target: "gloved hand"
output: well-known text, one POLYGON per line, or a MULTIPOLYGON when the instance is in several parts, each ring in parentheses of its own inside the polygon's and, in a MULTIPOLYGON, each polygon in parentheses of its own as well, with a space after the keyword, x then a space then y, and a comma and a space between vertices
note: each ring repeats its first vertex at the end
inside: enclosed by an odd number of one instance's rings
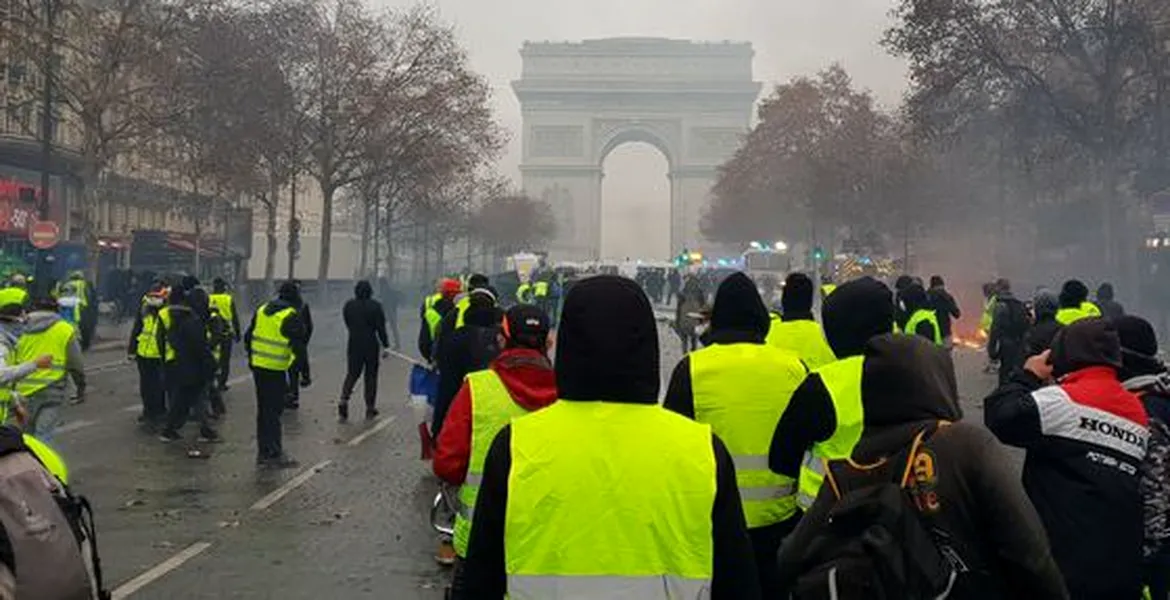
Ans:
POLYGON ((311 384, 311 379, 308 373, 303 373, 301 377, 300 384, 300 388, 308 388, 311 384))
POLYGON ((383 348, 381 352, 381 358, 384 359, 388 358, 390 355, 390 350, 386 348, 383 348))

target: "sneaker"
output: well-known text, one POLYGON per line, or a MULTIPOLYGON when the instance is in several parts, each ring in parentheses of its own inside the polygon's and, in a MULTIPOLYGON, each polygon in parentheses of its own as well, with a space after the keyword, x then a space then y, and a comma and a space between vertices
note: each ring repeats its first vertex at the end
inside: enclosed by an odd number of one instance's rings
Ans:
POLYGON ((379 411, 374 407, 367 407, 365 416, 366 420, 373 420, 379 415, 379 411))
POLYGON ((435 560, 439 565, 447 567, 455 565, 456 560, 456 552, 451 541, 441 541, 436 555, 435 560))
POLYGON ((349 415, 348 404, 344 402, 338 404, 337 408, 338 416, 339 421, 343 423, 348 421, 349 415))
POLYGON ((257 462, 259 466, 275 469, 284 469, 295 468, 299 466, 300 462, 285 453, 277 456, 259 459, 257 462))
POLYGON ((223 441, 222 437, 215 431, 210 429, 208 429, 201 432, 197 440, 199 443, 219 443, 223 441))
POLYGON ((287 401, 285 405, 285 409, 290 410, 298 410, 300 406, 299 402, 287 401))
POLYGON ((168 443, 181 440, 182 436, 178 432, 171 430, 165 430, 159 435, 159 439, 161 442, 168 443))

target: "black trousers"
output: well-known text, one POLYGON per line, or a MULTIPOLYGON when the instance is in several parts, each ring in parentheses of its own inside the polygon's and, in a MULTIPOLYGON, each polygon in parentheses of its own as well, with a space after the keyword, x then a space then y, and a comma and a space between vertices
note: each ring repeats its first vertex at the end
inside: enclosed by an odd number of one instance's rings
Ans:
POLYGON ((365 405, 369 408, 373 408, 376 404, 379 363, 379 353, 378 348, 367 350, 351 351, 347 353, 347 372, 343 382, 341 398, 343 404, 348 403, 358 378, 364 374, 363 382, 365 405))
POLYGON ((795 529, 801 515, 799 514, 783 522, 763 527, 747 530, 752 542, 761 588, 764 593, 762 598, 780 598, 783 591, 783 586, 780 580, 776 558, 779 550, 785 538, 795 529))
POLYGON ((173 385, 169 387, 170 401, 170 409, 167 419, 166 430, 178 432, 183 426, 190 415, 199 426, 202 433, 210 430, 207 413, 206 384, 200 383, 195 385, 173 385))
POLYGON ((155 420, 160 420, 167 416, 166 399, 162 359, 137 357, 136 361, 140 379, 139 384, 140 395, 143 407, 143 415, 146 419, 155 420))
POLYGON ((226 383, 229 377, 233 343, 230 338, 223 341, 220 347, 217 368, 217 382, 220 388, 226 387, 226 383))
POLYGON ((284 409, 288 390, 289 372, 254 368, 252 369, 257 398, 256 434, 259 458, 263 459, 280 457, 283 453, 281 416, 284 409))

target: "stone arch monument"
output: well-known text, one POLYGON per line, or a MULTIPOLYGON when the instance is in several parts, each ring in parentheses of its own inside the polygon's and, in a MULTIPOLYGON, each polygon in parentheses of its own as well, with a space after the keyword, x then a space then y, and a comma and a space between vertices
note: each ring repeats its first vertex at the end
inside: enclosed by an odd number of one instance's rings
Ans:
POLYGON ((733 154, 750 125, 761 84, 753 81, 752 62, 754 51, 749 43, 704 43, 660 38, 613 38, 571 43, 525 43, 522 49, 522 76, 511 85, 521 104, 523 123, 521 175, 525 192, 550 204, 558 223, 557 238, 549 249, 554 260, 594 260, 600 258, 600 231, 602 163, 614 148, 629 142, 645 142, 659 149, 668 161, 671 187, 671 219, 670 234, 672 253, 684 248, 701 248, 700 219, 716 174, 716 168, 733 154))

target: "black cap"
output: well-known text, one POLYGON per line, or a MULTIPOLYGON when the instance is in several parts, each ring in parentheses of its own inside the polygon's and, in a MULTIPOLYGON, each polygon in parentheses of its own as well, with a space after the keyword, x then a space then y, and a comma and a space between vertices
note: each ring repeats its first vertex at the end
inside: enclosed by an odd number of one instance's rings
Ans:
POLYGON ((527 304, 518 304, 509 309, 506 313, 504 319, 504 329, 509 345, 535 349, 544 349, 547 345, 548 336, 551 330, 551 322, 548 315, 541 309, 535 306, 527 304))

